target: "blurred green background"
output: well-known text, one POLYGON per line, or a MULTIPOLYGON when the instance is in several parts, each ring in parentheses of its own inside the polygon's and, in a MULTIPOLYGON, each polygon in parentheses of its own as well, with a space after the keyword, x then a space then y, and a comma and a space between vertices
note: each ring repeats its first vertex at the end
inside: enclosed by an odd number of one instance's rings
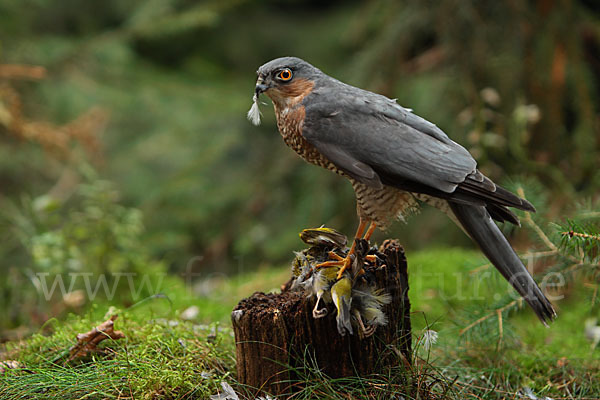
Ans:
MULTIPOLYGON (((0 0, 0 276, 0 308, 5 310, 0 322, 2 332, 43 323, 48 317, 76 306, 48 304, 39 298, 39 274, 156 272, 175 275, 190 271, 203 279, 215 273, 233 274, 289 263, 293 251, 302 247, 296 232, 325 223, 350 235, 357 225, 353 190, 345 180, 302 162, 279 138, 271 105, 262 106, 263 124, 255 128, 246 119, 259 65, 285 54, 301 57, 339 80, 387 95, 432 121, 474 154, 482 171, 501 184, 521 180, 545 193, 547 218, 562 218, 574 203, 597 199, 600 179, 600 4, 590 0, 554 0, 487 2, 472 0, 407 1, 213 0, 112 0, 100 1, 0 0)), ((399 237, 409 252, 425 248, 472 244, 444 215, 425 209, 422 214, 375 237, 399 237)))

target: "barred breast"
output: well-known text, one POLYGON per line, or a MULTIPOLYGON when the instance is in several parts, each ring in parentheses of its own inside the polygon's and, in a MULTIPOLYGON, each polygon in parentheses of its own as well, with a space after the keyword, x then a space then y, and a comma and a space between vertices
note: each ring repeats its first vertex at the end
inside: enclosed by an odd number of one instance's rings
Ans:
POLYGON ((357 213, 361 218, 375 222, 379 228, 385 230, 391 223, 397 219, 403 220, 408 216, 417 212, 419 208, 418 203, 412 194, 389 186, 384 186, 380 189, 369 186, 350 178, 351 182, 356 194, 357 202, 357 213))
POLYGON ((337 173, 343 175, 342 171, 338 169, 335 165, 326 158, 312 145, 302 136, 302 125, 304 120, 305 114, 304 106, 300 105, 292 107, 281 109, 275 105, 275 109, 278 129, 283 138, 285 143, 306 161, 337 173))

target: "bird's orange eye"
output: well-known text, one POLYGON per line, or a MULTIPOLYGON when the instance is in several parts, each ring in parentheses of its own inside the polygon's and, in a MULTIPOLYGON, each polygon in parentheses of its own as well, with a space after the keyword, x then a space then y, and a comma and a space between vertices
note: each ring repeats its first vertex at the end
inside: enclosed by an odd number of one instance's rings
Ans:
POLYGON ((284 69, 278 73, 277 78, 278 78, 283 81, 289 81, 292 77, 292 72, 290 69, 286 68, 287 69, 284 69))

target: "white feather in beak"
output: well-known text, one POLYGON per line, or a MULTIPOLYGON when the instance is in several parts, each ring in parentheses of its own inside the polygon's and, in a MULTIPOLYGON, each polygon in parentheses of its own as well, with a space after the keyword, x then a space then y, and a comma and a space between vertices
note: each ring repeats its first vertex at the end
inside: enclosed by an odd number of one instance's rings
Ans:
POLYGON ((259 109, 258 99, 258 95, 256 92, 253 97, 253 103, 250 109, 247 114, 247 116, 248 120, 252 122, 252 124, 256 126, 260 125, 261 121, 261 113, 259 109))

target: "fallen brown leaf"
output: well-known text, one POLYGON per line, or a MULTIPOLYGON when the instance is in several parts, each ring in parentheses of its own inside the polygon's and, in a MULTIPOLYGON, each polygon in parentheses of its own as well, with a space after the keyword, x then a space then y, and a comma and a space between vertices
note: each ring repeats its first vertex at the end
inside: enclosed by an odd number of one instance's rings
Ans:
POLYGON ((121 331, 114 331, 114 321, 117 317, 117 315, 112 315, 109 319, 86 333, 77 334, 77 343, 70 349, 68 363, 74 359, 86 356, 89 353, 97 350, 97 345, 102 341, 106 339, 111 339, 115 340, 126 337, 121 331))

